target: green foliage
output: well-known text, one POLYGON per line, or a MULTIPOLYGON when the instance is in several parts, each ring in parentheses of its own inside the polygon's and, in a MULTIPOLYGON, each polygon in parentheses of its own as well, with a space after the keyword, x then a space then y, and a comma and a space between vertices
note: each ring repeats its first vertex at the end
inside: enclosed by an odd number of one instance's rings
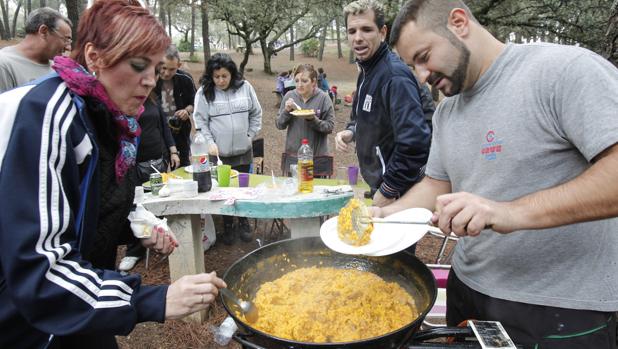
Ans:
POLYGON ((605 46, 605 33, 607 29, 610 9, 613 0, 579 0, 575 1, 555 0, 521 0, 517 1, 505 0, 468 0, 467 2, 479 22, 490 30, 495 36, 504 41, 508 39, 518 42, 533 41, 542 41, 573 45, 578 44, 588 48, 598 53, 602 53, 605 46))
POLYGON ((301 46, 301 50, 303 54, 307 57, 317 57, 318 52, 319 48, 319 40, 315 38, 314 38, 302 42, 301 46))
POLYGON ((191 48, 191 46, 190 42, 183 40, 181 40, 177 46, 178 51, 181 52, 190 52, 191 48))
POLYGON ((191 55, 185 60, 192 63, 200 63, 201 61, 200 57, 196 54, 192 55, 191 55))

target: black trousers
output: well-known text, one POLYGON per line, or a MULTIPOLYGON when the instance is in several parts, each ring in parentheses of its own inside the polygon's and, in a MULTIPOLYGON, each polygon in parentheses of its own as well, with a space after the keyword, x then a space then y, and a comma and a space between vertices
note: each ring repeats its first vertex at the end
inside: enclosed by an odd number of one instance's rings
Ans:
POLYGON ((605 312, 569 309, 528 304, 504 300, 491 297, 478 292, 465 285, 451 269, 447 284, 447 326, 456 326, 461 322, 468 319, 500 321, 513 341, 527 349, 583 349, 587 348, 602 349, 616 349, 616 317, 614 312, 605 312))

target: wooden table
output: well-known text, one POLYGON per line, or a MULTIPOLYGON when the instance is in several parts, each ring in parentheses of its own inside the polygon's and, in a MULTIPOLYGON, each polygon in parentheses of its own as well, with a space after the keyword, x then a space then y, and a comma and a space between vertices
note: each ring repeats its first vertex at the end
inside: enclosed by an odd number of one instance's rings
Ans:
MULTIPOLYGON (((266 195, 250 200, 236 200, 233 205, 225 205, 223 201, 212 201, 207 199, 207 193, 200 193, 197 197, 191 198, 153 196, 149 193, 145 195, 144 207, 157 216, 165 216, 171 229, 175 234, 179 243, 179 248, 169 256, 170 274, 172 282, 183 276, 205 272, 204 255, 202 244, 201 214, 238 216, 242 217, 271 219, 275 218, 288 219, 292 238, 319 235, 320 221, 318 217, 328 215, 337 214, 342 207, 351 199, 354 193, 348 192, 339 194, 297 194, 290 196, 279 196, 266 195)), ((252 174, 250 178, 250 186, 256 186, 260 183, 273 180, 270 176, 264 176, 252 174)), ((313 185, 336 185, 336 180, 315 179, 313 185)), ((205 314, 202 312, 191 315, 190 319, 194 321, 203 322, 205 314)), ((230 183, 231 187, 239 186, 234 178, 230 183)), ((178 174, 184 177, 189 177, 180 170, 178 174)), ((363 186, 357 186, 356 191, 363 191, 363 186)))

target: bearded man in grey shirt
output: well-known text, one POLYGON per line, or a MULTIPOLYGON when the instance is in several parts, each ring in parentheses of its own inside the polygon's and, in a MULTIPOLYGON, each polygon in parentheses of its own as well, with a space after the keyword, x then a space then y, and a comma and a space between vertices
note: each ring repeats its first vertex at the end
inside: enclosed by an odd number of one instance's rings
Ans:
POLYGON ((33 11, 27 19, 25 27, 26 37, 16 45, 6 47, 0 50, 0 93, 27 83, 51 72, 50 62, 55 56, 71 50, 72 36, 71 21, 57 11, 50 8, 46 7, 33 11))
POLYGON ((435 211, 432 220, 442 231, 460 236, 453 258, 447 289, 447 321, 450 326, 469 318, 500 321, 514 340, 526 348, 616 348, 615 313, 618 309, 618 218, 618 99, 618 70, 601 57, 583 48, 546 44, 518 45, 501 43, 477 22, 466 5, 460 0, 412 0, 403 7, 393 26, 391 41, 404 61, 414 66, 421 82, 429 82, 448 97, 439 105, 433 119, 434 132, 425 178, 398 201, 386 207, 373 209, 374 216, 385 216, 409 207, 424 207, 435 211))

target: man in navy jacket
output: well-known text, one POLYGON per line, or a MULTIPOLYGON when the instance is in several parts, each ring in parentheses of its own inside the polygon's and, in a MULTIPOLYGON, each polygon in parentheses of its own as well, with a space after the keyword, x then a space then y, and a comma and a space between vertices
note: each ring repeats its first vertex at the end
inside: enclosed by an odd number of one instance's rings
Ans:
POLYGON ((355 141, 362 176, 372 189, 374 206, 384 206, 401 196, 416 183, 422 179, 429 151, 430 131, 425 121, 420 99, 419 87, 409 68, 390 50, 385 42, 387 29, 385 25, 383 9, 381 4, 373 0, 359 0, 349 4, 344 11, 349 42, 356 55, 360 72, 358 78, 351 119, 346 129, 336 134, 336 146, 339 151, 347 151, 350 147, 348 143, 355 141))

